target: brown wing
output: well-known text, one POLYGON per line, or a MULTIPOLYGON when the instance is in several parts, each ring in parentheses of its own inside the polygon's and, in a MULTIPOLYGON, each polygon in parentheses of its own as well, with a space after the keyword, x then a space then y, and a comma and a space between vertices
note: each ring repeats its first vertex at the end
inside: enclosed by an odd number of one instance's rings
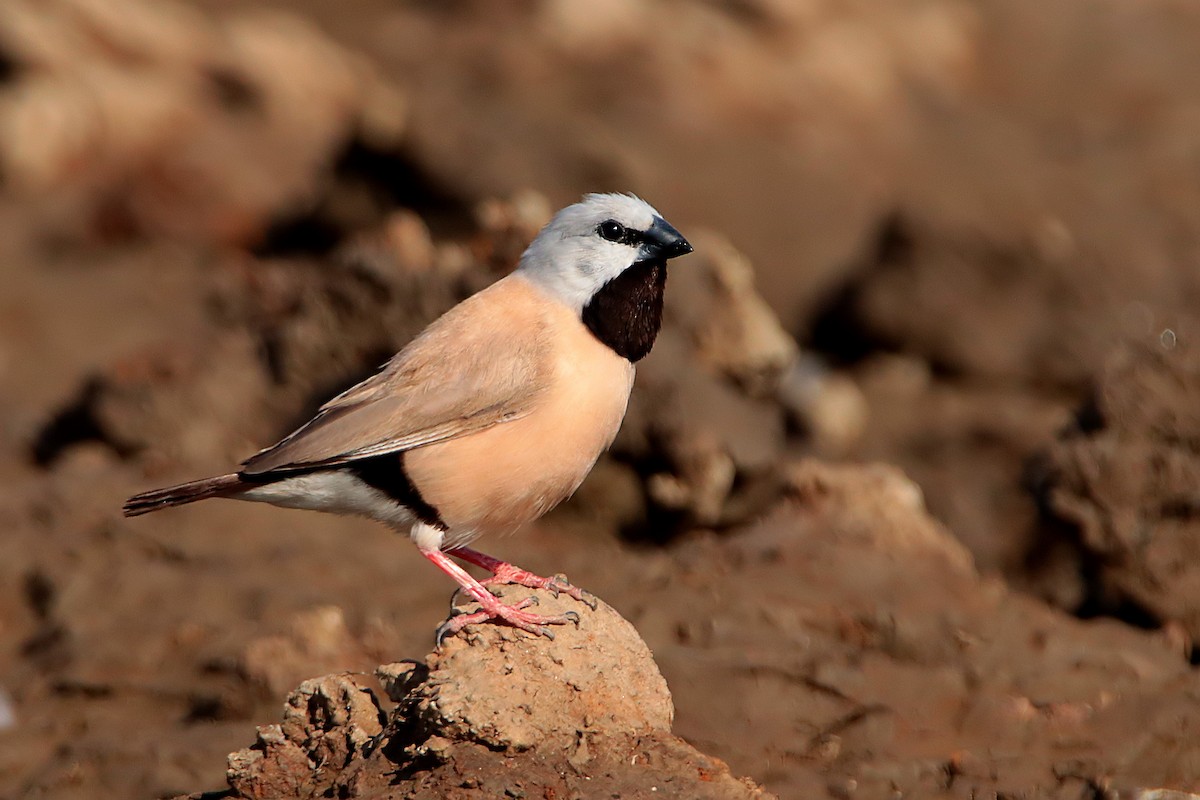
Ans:
POLYGON ((550 364, 544 320, 525 287, 503 281, 461 303, 435 322, 378 373, 326 403, 312 420, 280 442, 243 462, 242 473, 250 475, 344 463, 356 459, 397 452, 457 437, 522 417, 531 411, 545 383, 550 364))

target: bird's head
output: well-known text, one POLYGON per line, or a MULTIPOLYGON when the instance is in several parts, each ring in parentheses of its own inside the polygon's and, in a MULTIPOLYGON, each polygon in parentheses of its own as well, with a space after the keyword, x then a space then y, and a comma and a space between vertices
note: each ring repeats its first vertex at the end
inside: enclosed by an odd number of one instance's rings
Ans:
POLYGON ((580 312, 595 295, 609 283, 637 265, 649 262, 665 263, 669 259, 692 252, 692 246, 649 204, 634 196, 619 194, 589 194, 582 201, 561 209, 540 232, 522 256, 519 268, 528 278, 566 304, 580 312))
POLYGON ((535 238, 521 258, 518 270, 537 286, 578 313, 597 338, 626 358, 636 361, 648 353, 661 323, 662 296, 667 260, 693 252, 689 242, 651 206, 635 196, 619 194, 588 194, 582 201, 560 210, 535 238))

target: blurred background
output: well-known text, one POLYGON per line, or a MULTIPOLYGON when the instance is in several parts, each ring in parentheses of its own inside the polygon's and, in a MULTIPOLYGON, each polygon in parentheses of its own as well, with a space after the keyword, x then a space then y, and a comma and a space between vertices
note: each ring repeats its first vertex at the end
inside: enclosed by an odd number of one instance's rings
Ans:
POLYGON ((232 503, 207 503, 128 522, 119 511, 130 493, 221 471, 289 431, 333 393, 363 377, 442 311, 506 273, 552 211, 589 191, 636 191, 691 239, 698 253, 672 266, 665 332, 640 375, 623 434, 575 499, 530 530, 483 548, 540 573, 565 572, 630 618, 654 650, 677 700, 677 733, 784 797, 1001 792, 1072 798, 1119 787, 1200 788, 1200 690, 1192 647, 1200 622, 1200 6, 1185 0, 893 0, 529 0, 515 3, 359 1, 5 0, 0 22, 0 797, 157 797, 224 787, 224 757, 276 718, 284 693, 308 676, 426 654, 452 587, 393 534, 369 523, 232 503))

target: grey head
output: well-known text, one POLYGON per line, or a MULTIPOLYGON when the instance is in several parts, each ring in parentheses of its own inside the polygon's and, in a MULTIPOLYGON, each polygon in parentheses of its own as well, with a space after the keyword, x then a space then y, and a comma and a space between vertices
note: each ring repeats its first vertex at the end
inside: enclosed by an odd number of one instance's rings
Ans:
POLYGON ((635 196, 619 194, 589 194, 582 201, 562 209, 540 232, 522 256, 517 270, 536 285, 578 313, 584 323, 599 340, 629 361, 637 361, 648 353, 660 328, 667 260, 693 252, 691 244, 651 206, 635 196))

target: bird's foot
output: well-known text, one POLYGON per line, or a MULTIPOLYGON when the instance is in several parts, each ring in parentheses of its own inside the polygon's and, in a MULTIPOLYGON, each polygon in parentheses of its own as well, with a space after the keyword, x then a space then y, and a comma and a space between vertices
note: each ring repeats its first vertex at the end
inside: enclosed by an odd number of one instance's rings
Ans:
MULTIPOLYGON (((579 624, 580 618, 576 612, 570 611, 557 615, 539 615, 525 609, 538 603, 537 597, 529 597, 516 604, 506 604, 451 559, 446 553, 436 549, 422 549, 422 554, 458 583, 462 588, 480 607, 480 611, 465 613, 452 609, 452 616, 439 626, 436 633, 436 643, 439 648, 446 637, 454 634, 473 624, 498 620, 525 631, 553 639, 549 626, 570 623, 579 624)), ((497 574, 508 576, 513 574, 511 565, 469 550, 469 555, 460 556, 497 574), (502 565, 509 567, 510 571, 499 569, 502 565)), ((552 583, 556 579, 542 579, 520 570, 521 575, 552 583)), ((519 583, 528 587, 532 584, 505 580, 506 583, 519 583)), ((563 580, 558 583, 568 586, 563 580)), ((542 585, 533 588, 548 588, 542 585)))
POLYGON ((564 594, 586 605, 592 610, 596 610, 598 603, 595 597, 570 583, 565 575, 557 574, 548 578, 539 576, 503 561, 498 570, 492 577, 481 581, 482 585, 487 586, 510 584, 549 591, 554 597, 564 594))
POLYGON ((557 615, 545 615, 528 612, 527 608, 538 604, 537 597, 529 597, 516 604, 506 604, 490 593, 486 593, 486 598, 479 597, 475 598, 482 608, 476 612, 456 612, 440 625, 436 632, 436 645, 439 649, 446 637, 454 635, 470 625, 498 620, 525 631, 554 640, 554 635, 548 626, 572 623, 578 626, 581 617, 576 612, 570 611, 557 615))
POLYGON ((449 554, 492 572, 493 576, 482 581, 482 586, 489 586, 510 584, 549 591, 555 598, 561 593, 587 605, 591 610, 596 610, 598 603, 595 597, 570 583, 564 575, 559 574, 548 578, 542 577, 509 563, 465 547, 450 549, 449 554))

